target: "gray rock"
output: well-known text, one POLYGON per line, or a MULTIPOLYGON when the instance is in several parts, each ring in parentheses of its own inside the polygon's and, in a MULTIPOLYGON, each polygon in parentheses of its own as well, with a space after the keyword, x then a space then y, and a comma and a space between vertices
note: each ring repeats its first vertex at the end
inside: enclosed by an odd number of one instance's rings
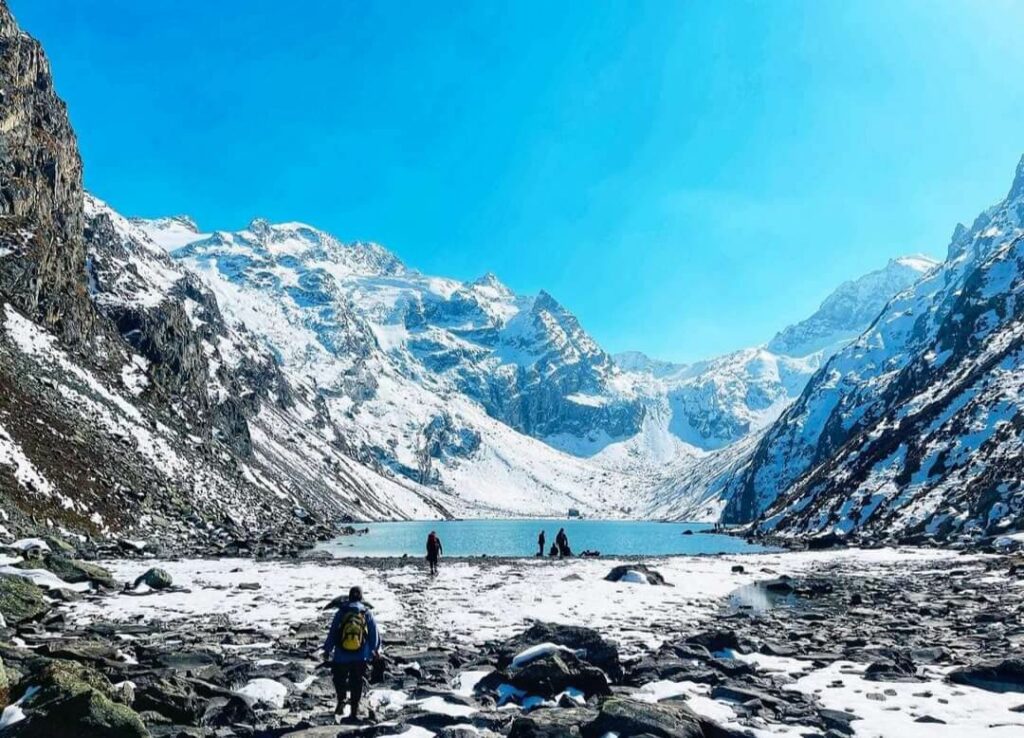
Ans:
POLYGON ((604 579, 607 581, 620 582, 628 572, 633 571, 637 572, 643 575, 649 585, 670 586, 659 572, 643 564, 628 564, 614 567, 604 579))
POLYGON ((143 584, 155 590, 167 589, 173 585, 173 580, 169 573, 163 569, 154 567, 148 570, 134 581, 133 588, 137 588, 143 584))
POLYGON ((957 669, 949 673, 948 678, 952 683, 963 684, 995 692, 1024 692, 1024 658, 1015 657, 997 661, 991 661, 957 669))
POLYGON ((23 577, 11 575, 0 575, 0 614, 9 625, 16 625, 39 618, 50 610, 50 606, 47 602, 40 587, 23 577))

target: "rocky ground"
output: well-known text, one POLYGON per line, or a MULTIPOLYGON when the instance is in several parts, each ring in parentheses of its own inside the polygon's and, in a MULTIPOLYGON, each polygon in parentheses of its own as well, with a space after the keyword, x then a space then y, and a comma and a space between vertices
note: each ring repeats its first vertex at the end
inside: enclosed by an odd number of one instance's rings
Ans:
POLYGON ((849 551, 565 562, 487 559, 446 561, 439 577, 427 577, 418 561, 396 559, 256 561, 237 559, 79 561, 74 550, 33 551, 31 545, 9 553, 0 569, 0 589, 3 726, 0 736, 288 736, 306 738, 333 736, 686 736, 1020 736, 1024 725, 1024 559, 914 550, 849 551), (332 681, 318 658, 335 594, 361 583, 385 633, 386 671, 370 686, 359 724, 334 724, 332 681))

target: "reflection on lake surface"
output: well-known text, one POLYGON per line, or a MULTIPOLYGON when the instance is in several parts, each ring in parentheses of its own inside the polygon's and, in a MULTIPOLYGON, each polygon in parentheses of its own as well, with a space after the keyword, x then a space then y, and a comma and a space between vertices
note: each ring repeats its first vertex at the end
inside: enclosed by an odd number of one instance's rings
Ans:
POLYGON ((369 532, 363 535, 341 537, 318 546, 336 556, 421 556, 425 554, 426 536, 435 530, 443 542, 444 556, 534 556, 538 550, 538 534, 543 530, 546 535, 546 548, 550 548, 560 528, 565 529, 573 553, 578 555, 586 550, 598 551, 604 556, 678 555, 755 553, 772 549, 751 544, 739 538, 709 532, 713 526, 703 523, 669 523, 644 521, 541 519, 499 520, 422 521, 357 524, 357 529, 368 528, 369 532))

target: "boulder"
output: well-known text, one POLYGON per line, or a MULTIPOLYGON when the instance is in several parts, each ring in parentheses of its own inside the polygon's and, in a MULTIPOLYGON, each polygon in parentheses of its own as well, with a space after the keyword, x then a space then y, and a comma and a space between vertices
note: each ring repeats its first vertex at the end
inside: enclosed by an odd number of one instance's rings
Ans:
POLYGON ((1024 658, 1017 657, 1007 659, 976 664, 956 669, 949 673, 948 678, 953 683, 967 685, 993 692, 1024 692, 1024 658))
POLYGON ((622 679, 623 671, 618 651, 615 644, 604 639, 597 631, 587 627, 566 625, 538 621, 523 633, 504 642, 498 649, 498 666, 503 669, 510 665, 514 656, 527 648, 543 643, 552 643, 572 649, 583 660, 603 670, 613 682, 622 679))
POLYGON ((596 711, 586 708, 543 708, 534 711, 525 716, 515 718, 507 738, 571 738, 582 735, 585 726, 593 722, 597 715, 596 711))
MULTIPOLYGON (((73 736, 77 738, 150 738, 149 734, 138 714, 127 706, 114 702, 95 690, 89 690, 34 708, 25 720, 16 723, 5 731, 4 738, 55 738, 59 736, 73 736)), ((32 699, 34 705, 38 700, 32 699)))
POLYGON ((670 586, 659 572, 643 564, 629 564, 614 567, 604 579, 607 581, 618 582, 624 582, 664 586, 670 586))
POLYGON ((907 653, 890 649, 878 660, 871 663, 865 671, 865 679, 873 681, 918 681, 917 668, 912 659, 907 653))
POLYGON ((228 697, 214 697, 206 705, 200 721, 201 725, 211 727, 225 727, 235 724, 253 724, 257 720, 252 708, 243 698, 235 695, 228 697))
POLYGON ((611 693, 610 687, 603 671, 595 667, 580 661, 573 653, 560 651, 548 654, 533 660, 518 668, 513 668, 509 673, 509 683, 530 695, 536 695, 546 698, 553 698, 571 686, 581 690, 588 698, 594 695, 607 695, 611 693))
POLYGON ((22 705, 27 718, 9 727, 4 738, 52 738, 56 736, 73 736, 77 738, 148 738, 149 734, 138 715, 127 706, 116 701, 117 692, 105 676, 91 667, 75 662, 59 660, 37 660, 31 664, 31 671, 21 683, 26 689, 30 686, 37 688, 25 696, 22 705))
POLYGON ((654 704, 643 702, 621 697, 613 697, 603 701, 597 718, 587 726, 583 734, 587 738, 599 738, 608 734, 627 736, 649 735, 661 738, 705 738, 705 734, 699 717, 695 714, 681 701, 669 700, 654 704))
POLYGON ((40 559, 20 561, 16 566, 27 569, 45 569, 51 572, 66 582, 73 584, 88 582, 98 587, 113 590, 116 586, 116 582, 110 572, 101 566, 87 562, 72 559, 59 555, 51 555, 40 559))
POLYGON ((49 610, 50 606, 47 602, 40 587, 23 577, 11 575, 0 575, 0 614, 8 625, 15 625, 39 618, 49 610))
POLYGON ((189 683, 183 679, 176 677, 168 677, 155 680, 138 688, 136 694, 134 706, 138 710, 158 713, 179 724, 197 724, 204 713, 204 703, 189 683))
POLYGON ((684 643, 704 647, 710 654, 727 650, 731 650, 745 653, 749 651, 740 641, 734 630, 711 630, 692 635, 685 639, 684 643))
POLYGON ((835 532, 829 532, 807 537, 806 542, 808 550, 822 550, 839 547, 843 547, 847 545, 847 539, 845 535, 835 532))
POLYGON ((0 659, 0 711, 9 703, 9 680, 2 659, 0 659))
POLYGON ((154 590, 160 590, 170 588, 173 584, 173 580, 169 573, 160 568, 151 568, 136 579, 132 586, 133 590, 143 584, 154 590))

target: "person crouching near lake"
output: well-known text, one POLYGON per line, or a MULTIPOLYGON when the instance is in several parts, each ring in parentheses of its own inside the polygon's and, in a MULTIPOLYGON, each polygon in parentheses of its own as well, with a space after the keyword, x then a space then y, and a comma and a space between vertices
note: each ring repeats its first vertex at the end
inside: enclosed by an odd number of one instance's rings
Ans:
POLYGON ((348 602, 340 607, 333 618, 324 647, 324 660, 330 662, 334 686, 337 696, 336 715, 343 716, 347 694, 350 698, 351 710, 347 719, 353 722, 358 722, 359 704, 362 696, 368 664, 379 655, 381 640, 375 620, 369 608, 363 601, 363 594, 360 587, 355 586, 350 589, 348 602))

